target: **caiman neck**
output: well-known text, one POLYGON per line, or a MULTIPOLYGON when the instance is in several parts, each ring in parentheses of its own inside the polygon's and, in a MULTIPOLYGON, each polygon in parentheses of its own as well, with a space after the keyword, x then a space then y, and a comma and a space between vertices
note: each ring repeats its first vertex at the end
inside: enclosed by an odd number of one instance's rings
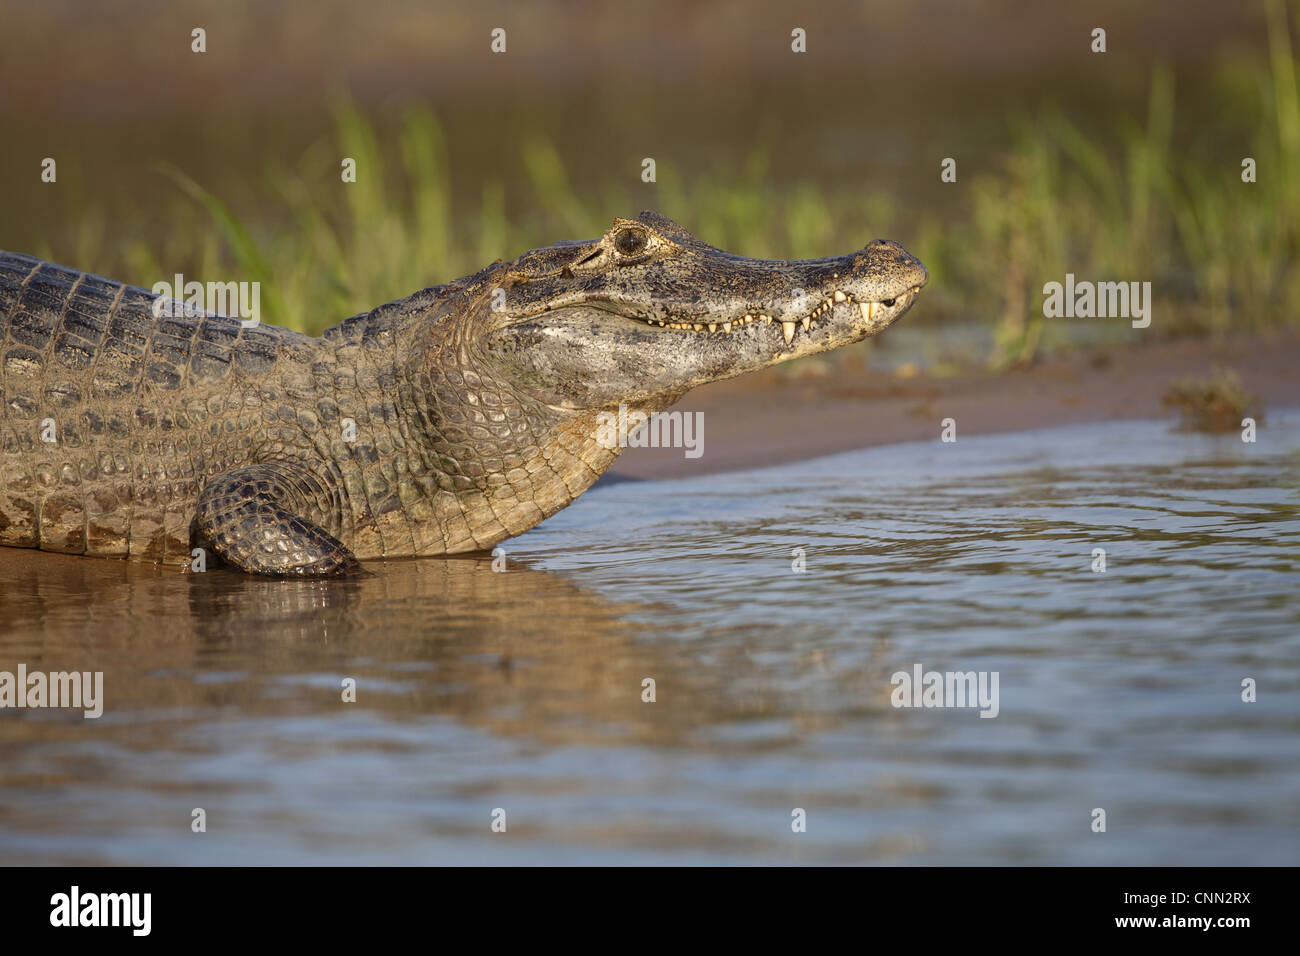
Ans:
MULTIPOLYGON (((325 335, 343 375, 356 374, 359 387, 366 380, 396 383, 383 391, 392 403, 387 411, 397 418, 382 425, 393 447, 390 460, 352 463, 363 470, 379 469, 385 478, 406 479, 400 507, 385 513, 360 516, 359 529, 372 520, 385 551, 396 533, 410 536, 416 554, 456 553, 487 548, 525 531, 571 503, 611 466, 621 449, 604 447, 599 441, 599 410, 572 411, 553 407, 530 395, 477 356, 460 320, 446 315, 413 317, 407 322, 376 312, 348 321, 325 335)), ((373 401, 369 403, 368 427, 380 428, 373 401)), ((358 388, 358 398, 366 405, 365 387, 358 388)))

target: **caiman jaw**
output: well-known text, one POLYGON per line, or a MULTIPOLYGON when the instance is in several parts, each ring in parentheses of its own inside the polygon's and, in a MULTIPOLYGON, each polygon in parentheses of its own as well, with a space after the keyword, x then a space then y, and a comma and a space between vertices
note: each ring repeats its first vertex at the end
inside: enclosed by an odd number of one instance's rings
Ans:
MULTIPOLYGON (((778 320, 785 345, 791 345, 798 330, 811 334, 819 319, 838 306, 857 307, 862 322, 869 325, 886 310, 899 306, 900 312, 906 310, 920 290, 919 284, 881 301, 862 300, 855 303, 853 295, 836 290, 800 318, 787 318, 778 320)), ((729 320, 705 322, 678 322, 634 316, 628 317, 652 326, 708 334, 727 334, 743 329, 753 323, 774 324, 773 316, 756 309, 729 320)))

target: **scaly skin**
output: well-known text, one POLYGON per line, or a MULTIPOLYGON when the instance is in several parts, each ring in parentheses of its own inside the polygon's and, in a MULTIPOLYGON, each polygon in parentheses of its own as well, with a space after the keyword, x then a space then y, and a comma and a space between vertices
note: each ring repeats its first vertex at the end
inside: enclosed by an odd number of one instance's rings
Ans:
POLYGON ((347 320, 318 338, 216 315, 154 318, 154 293, 10 253, 0 253, 0 545, 187 564, 196 546, 250 572, 278 575, 349 575, 368 559, 482 550, 523 532, 570 503, 606 470, 620 451, 598 442, 599 413, 620 406, 647 413, 665 409, 691 387, 858 341, 887 327, 909 308, 928 276, 898 244, 879 241, 847 257, 796 262, 749 260, 710 247, 660 215, 647 213, 620 221, 602 238, 547 247, 347 320), (343 440, 346 419, 355 422, 355 440, 343 440))

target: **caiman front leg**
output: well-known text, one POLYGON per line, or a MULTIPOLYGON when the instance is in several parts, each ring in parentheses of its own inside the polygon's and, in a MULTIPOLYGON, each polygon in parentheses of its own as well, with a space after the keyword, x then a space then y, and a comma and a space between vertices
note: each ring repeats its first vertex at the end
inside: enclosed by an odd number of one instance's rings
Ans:
POLYGON ((321 524, 337 525, 341 502, 328 478, 304 464, 290 462, 253 464, 211 478, 199 496, 195 521, 195 539, 198 547, 209 547, 225 561, 251 573, 284 576, 344 576, 363 572, 353 553, 321 524))

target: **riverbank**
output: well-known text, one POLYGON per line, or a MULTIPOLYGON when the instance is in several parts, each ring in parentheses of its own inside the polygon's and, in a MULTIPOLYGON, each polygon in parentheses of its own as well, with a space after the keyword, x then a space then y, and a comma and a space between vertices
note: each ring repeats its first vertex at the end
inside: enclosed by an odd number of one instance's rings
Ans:
POLYGON ((1246 391, 1259 399, 1266 414, 1270 407, 1300 404, 1300 334, 1282 333, 1221 343, 1190 339, 1103 350, 1073 351, 999 374, 975 369, 953 376, 881 374, 841 364, 820 377, 794 378, 777 366, 761 373, 706 386, 687 395, 675 408, 703 414, 703 455, 688 460, 680 449, 629 448, 612 471, 629 478, 674 478, 774 465, 870 446, 939 438, 942 420, 954 418, 959 437, 1080 423, 1169 417, 1171 428, 1177 419, 1160 401, 1171 384, 1188 379, 1208 379, 1221 369, 1235 371, 1246 391))

